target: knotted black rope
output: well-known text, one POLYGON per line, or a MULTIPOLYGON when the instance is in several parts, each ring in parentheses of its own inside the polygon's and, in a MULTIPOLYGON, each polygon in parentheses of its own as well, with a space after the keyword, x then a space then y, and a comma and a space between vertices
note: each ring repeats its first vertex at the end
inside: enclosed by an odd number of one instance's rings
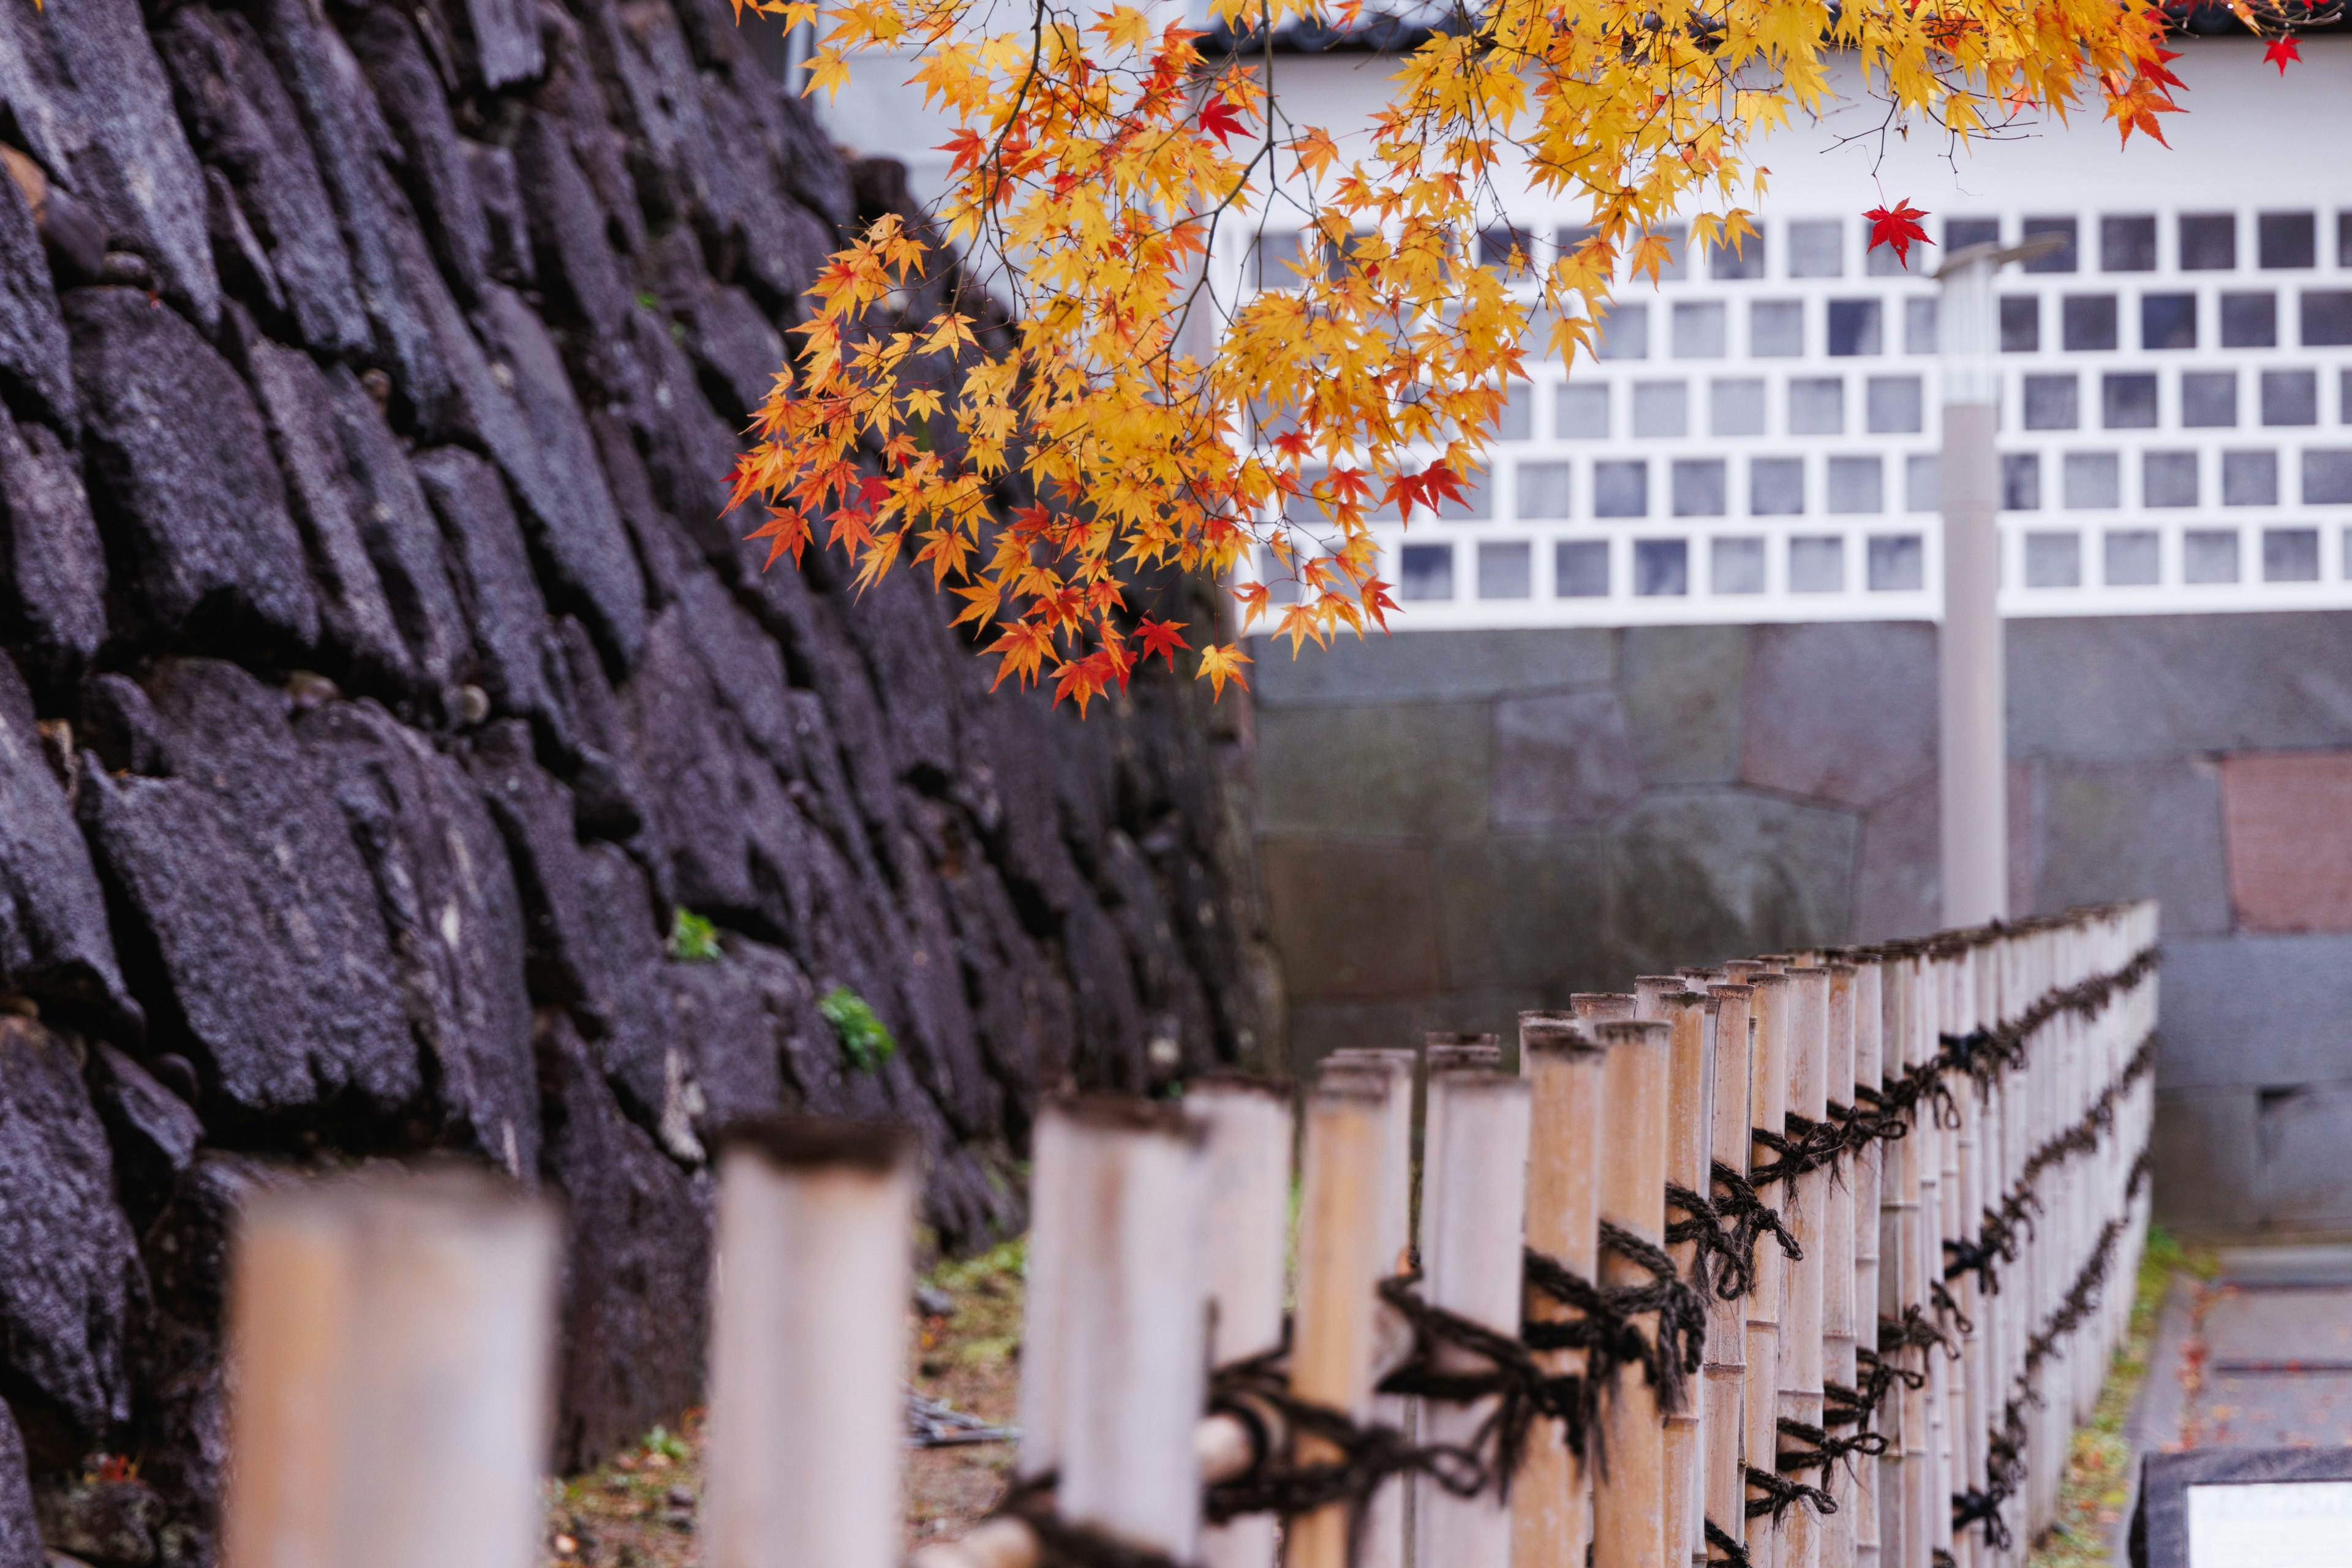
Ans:
POLYGON ((1997 1550, 2007 1550, 2012 1543, 2012 1536, 2000 1510, 2009 1495, 2005 1488, 1994 1485, 1983 1489, 1971 1488, 1952 1494, 1952 1524, 1956 1534, 1979 1522, 1984 1525, 1986 1542, 1997 1550))
POLYGON ((1717 1193, 1708 1200, 1687 1189, 1669 1184, 1668 1202, 1690 1216, 1667 1226, 1668 1243, 1696 1243, 1694 1274, 1702 1294, 1710 1289, 1720 1300, 1738 1300, 1752 1291, 1756 1275, 1755 1248, 1759 1238, 1769 1233, 1790 1260, 1802 1260, 1802 1250, 1778 1211, 1763 1202, 1749 1181, 1732 1167, 1719 1161, 1711 1163, 1711 1181, 1717 1193))
POLYGON ((1752 1568, 1750 1559, 1743 1543, 1734 1539, 1711 1520, 1704 1520, 1705 1542, 1723 1554, 1718 1558, 1708 1559, 1710 1563, 1720 1563, 1730 1568, 1752 1568))
POLYGON ((1814 1170, 1833 1169, 1847 1149, 1845 1131, 1832 1122, 1817 1121, 1792 1112, 1784 1116, 1785 1134, 1777 1134, 1763 1129, 1750 1129, 1754 1142, 1773 1152, 1779 1158, 1752 1168, 1748 1180, 1756 1189, 1778 1183, 1790 1182, 1814 1170))
POLYGON ((1831 1434, 1824 1427, 1781 1416, 1775 1425, 1779 1436, 1793 1439, 1804 1447, 1778 1450, 1774 1468, 1782 1474, 1797 1474, 1814 1469, 1826 1471, 1838 1460, 1858 1453, 1873 1458, 1885 1452, 1889 1443, 1885 1434, 1863 1430, 1848 1437, 1831 1434))
POLYGON ((1378 1392, 1465 1405, 1493 1397, 1495 1407, 1459 1451, 1478 1471, 1476 1483, 1455 1494, 1471 1497, 1491 1487, 1497 1496, 1507 1496, 1509 1485, 1525 1458, 1528 1435, 1538 1415, 1560 1419, 1571 1438, 1589 1433, 1591 1401, 1581 1380, 1574 1375, 1554 1376, 1537 1362, 1529 1344, 1425 1300, 1414 1289, 1423 1277, 1418 1269, 1381 1280, 1377 1289, 1381 1299, 1405 1320, 1414 1334, 1412 1351, 1378 1385, 1378 1392), (1485 1363, 1475 1370, 1448 1365, 1447 1350, 1465 1352, 1485 1363))
POLYGON ((1655 1311, 1654 1353, 1643 1360, 1644 1368, 1663 1415, 1677 1414, 1684 1408, 1686 1379, 1697 1373, 1703 1364, 1706 1310, 1701 1293, 1681 1279, 1674 1260, 1666 1252, 1604 1218, 1600 1226, 1600 1247, 1651 1275, 1649 1285, 1613 1287, 1605 1291, 1616 1311, 1627 1318, 1655 1311))
POLYGON ((1745 1470, 1746 1484, 1765 1495, 1746 1500, 1746 1518, 1769 1517, 1777 1526, 1791 1507, 1809 1502, 1821 1515, 1837 1512, 1836 1502, 1825 1490, 1805 1483, 1789 1480, 1777 1474, 1750 1466, 1745 1470))
POLYGON ((1054 1507, 1057 1475, 1051 1473, 1012 1484, 992 1512, 1019 1519, 1030 1528, 1038 1543, 1037 1568, 1181 1568, 1165 1554, 1135 1545, 1099 1530, 1063 1520, 1054 1507))
POLYGON ((1990 1293, 1997 1293, 1998 1286, 1994 1265, 2000 1254, 1978 1241, 1946 1239, 1941 1244, 1946 1256, 1944 1277, 1946 1281, 1956 1280, 1972 1272, 1978 1276, 1980 1288, 1990 1293))
POLYGON ((1973 1333, 1975 1326, 1942 1281, 1931 1281, 1929 1287, 1929 1300, 1937 1315, 1938 1323, 1948 1317, 1960 1334, 1973 1333))
POLYGON ((1207 1409, 1238 1419, 1252 1436, 1252 1463, 1243 1473, 1204 1487, 1202 1516, 1214 1524, 1248 1513, 1269 1512, 1291 1518, 1342 1502, 1350 1509, 1351 1531, 1360 1524, 1372 1497, 1389 1478, 1410 1473, 1428 1474, 1454 1496, 1473 1496, 1486 1485, 1488 1471, 1474 1450, 1453 1445, 1415 1446, 1392 1426, 1358 1422, 1345 1414, 1292 1394, 1283 1363, 1288 1353, 1287 1344, 1218 1369, 1212 1374, 1207 1409), (1335 1452, 1330 1459, 1302 1462, 1296 1458, 1297 1440, 1303 1436, 1319 1439, 1335 1452), (1279 1417, 1289 1435, 1290 1453, 1281 1452, 1264 1416, 1267 1411, 1279 1417))

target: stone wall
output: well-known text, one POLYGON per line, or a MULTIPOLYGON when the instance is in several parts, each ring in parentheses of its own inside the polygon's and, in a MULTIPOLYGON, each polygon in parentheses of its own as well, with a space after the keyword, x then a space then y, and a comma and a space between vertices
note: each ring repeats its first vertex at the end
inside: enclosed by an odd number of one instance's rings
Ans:
POLYGON ((977 1244, 1020 1223, 1013 1167, 1041 1091, 1069 1080, 1137 1089, 1254 1051, 1263 1030, 1236 736, 1240 710, 1151 674, 1084 726, 1034 694, 997 693, 929 591, 899 575, 856 599, 827 562, 761 572, 721 512, 740 429, 781 363, 802 288, 854 223, 896 200, 892 164, 847 166, 747 54, 725 0, 239 0, 238 4, 57 0, 0 14, 0 1568, 39 1568, 43 1546, 112 1568, 205 1564, 223 1458, 217 1339, 224 1238, 241 1194, 291 1173, 427 1151, 459 1152, 557 1191, 569 1212, 559 1459, 577 1465, 697 1399, 713 1131, 741 1115, 790 1106, 910 1121, 929 1156, 927 1219, 946 1245, 977 1244), (817 1005, 836 986, 868 1001, 898 1042, 878 1066, 852 1060, 817 1005), (670 943, 681 910, 716 923, 715 957, 670 943))
MULTIPOLYGON (((1927 625, 1860 624, 1394 635, 1291 660, 1286 649, 1257 646, 1258 839, 1272 933, 1283 962, 1291 1055, 1302 1065, 1336 1045, 1394 1042, 1429 1027, 1508 1029, 1518 1008, 1560 1005, 1573 990, 1624 988, 1632 975, 1755 951, 1920 934, 1937 926, 1935 630, 1927 625)), ((2008 628, 2011 908, 2022 913, 2126 896, 2161 898, 2166 938, 2156 1200, 2170 1224, 2202 1232, 2352 1233, 2352 615, 2272 615, 2012 621, 2008 628)))

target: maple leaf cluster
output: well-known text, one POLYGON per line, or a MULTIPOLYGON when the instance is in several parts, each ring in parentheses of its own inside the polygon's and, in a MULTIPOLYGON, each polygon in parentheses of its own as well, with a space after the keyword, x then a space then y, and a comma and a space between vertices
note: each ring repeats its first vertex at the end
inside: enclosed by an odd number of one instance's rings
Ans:
MULTIPOLYGON (((733 505, 764 510, 772 560, 821 541, 847 552, 864 585, 904 558, 960 597, 1005 679, 1050 680, 1083 710, 1155 656, 1223 689, 1249 659, 1214 629, 1135 617, 1123 591, 1139 572, 1169 567, 1228 578, 1253 550, 1295 589, 1279 605, 1263 571, 1235 590, 1244 631, 1265 617, 1293 648, 1381 626, 1393 603, 1377 573, 1376 520, 1428 521, 1465 499, 1526 361, 1591 353, 1615 290, 1673 262, 1668 225, 1684 225, 1691 247, 1741 247, 1767 174, 1748 159, 1750 139, 1830 102, 1833 55, 1847 54, 1897 121, 1929 121, 1959 139, 2098 101, 2126 140, 2176 109, 2164 11, 2141 0, 1485 0, 1399 59, 1389 100, 1365 132, 1296 123, 1251 52, 1289 22, 1348 23, 1353 10, 1308 0, 1213 0, 1233 53, 1131 5, 981 7, 967 0, 835 0, 809 66, 810 91, 837 89, 862 49, 915 58, 913 81, 954 121, 949 189, 925 226, 886 216, 830 259, 734 479, 733 505), (1540 267, 1501 222, 1498 175, 1590 214, 1583 237, 1540 267)), ((1906 259, 1927 214, 1902 201, 1869 211, 1873 239, 1906 259)), ((818 20, 808 0, 738 0, 786 26, 818 20)))

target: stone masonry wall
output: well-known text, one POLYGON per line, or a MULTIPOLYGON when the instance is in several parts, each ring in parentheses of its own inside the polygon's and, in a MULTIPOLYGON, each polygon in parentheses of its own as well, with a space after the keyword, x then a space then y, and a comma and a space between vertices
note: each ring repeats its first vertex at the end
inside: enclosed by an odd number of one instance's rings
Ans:
MULTIPOLYGON (((1938 922, 1935 629, 1923 624, 1860 624, 1396 635, 1299 658, 1260 642, 1257 658, 1258 845, 1296 1064, 1340 1044, 1397 1043, 1425 1028, 1507 1029, 1518 1008, 1562 1005, 1571 991, 1625 988, 1633 975, 1748 952, 1925 933, 1938 922)), ((2159 1215, 2188 1231, 2352 1233, 2352 615, 2268 615, 2011 621, 2008 632, 2011 909, 2023 913, 2132 895, 2162 899, 2166 952, 2156 1188, 2159 1215)))
MULTIPOLYGON (((1257 1050, 1264 1030, 1234 701, 1217 710, 1163 671, 1083 725, 1033 693, 995 693, 936 597, 901 574, 856 600, 827 563, 761 572, 721 510, 740 430, 779 367, 803 287, 854 224, 900 199, 896 164, 846 165, 748 54, 725 0, 54 0, 0 13, 0 1568, 42 1568, 44 1548, 110 1568, 207 1564, 223 1458, 218 1333, 224 1247, 237 1200, 256 1184, 383 1156, 456 1151, 555 1190, 569 1212, 558 1459, 579 1465, 698 1398, 713 1131, 732 1119, 785 1106, 910 1121, 929 1155, 928 1220, 946 1245, 980 1244, 1021 1221, 1013 1166, 1041 1092, 1067 1081, 1138 1089, 1257 1050), (816 1004, 835 986, 866 998, 898 1045, 871 1070, 849 1058, 816 1004), (669 950, 678 910, 716 922, 715 958, 669 950)), ((1169 584, 1177 617, 1202 625, 1211 607, 1169 584)))

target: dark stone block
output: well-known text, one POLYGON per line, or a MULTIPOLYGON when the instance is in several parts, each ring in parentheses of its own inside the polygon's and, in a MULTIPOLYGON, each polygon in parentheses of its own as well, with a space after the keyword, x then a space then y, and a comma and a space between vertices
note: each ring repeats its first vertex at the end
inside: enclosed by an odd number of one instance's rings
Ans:
MULTIPOLYGON (((644 245, 646 220, 629 163, 630 144, 626 134, 615 134, 614 117, 623 108, 616 97, 608 110, 607 95, 583 35, 583 26, 558 0, 538 0, 538 25, 550 64, 546 78, 531 97, 532 103, 564 121, 574 153, 623 253, 635 254, 644 245)), ((610 24, 609 14, 596 13, 592 19, 599 26, 610 24)))
POLYGON ((719 413, 741 428, 764 401, 785 359, 784 342, 750 296, 740 289, 718 285, 704 272, 700 247, 689 231, 675 228, 657 244, 661 303, 683 328, 686 350, 701 371, 702 386, 719 413))
POLYGON ((498 713, 546 719, 552 711, 544 661, 548 616, 502 479, 486 461, 462 447, 436 447, 415 455, 414 477, 438 520, 446 544, 449 567, 465 623, 473 629, 477 659, 476 675, 498 713))
POLYGON ((617 332, 633 297, 610 247, 596 202, 560 121, 543 113, 525 116, 513 145, 519 193, 532 244, 537 272, 551 297, 573 320, 601 337, 617 332))
POLYGON ((729 479, 740 455, 735 433, 711 411, 702 395, 697 372, 662 316, 634 304, 627 314, 625 336, 597 343, 594 376, 635 437, 656 500, 709 563, 730 574, 739 569, 744 550, 740 538, 754 525, 724 515, 730 494, 729 479))
POLYGON ((1413 1047, 1431 1031, 1492 1032, 1503 1042, 1507 1066, 1516 1055, 1517 1022, 1519 1012, 1551 1005, 1541 992, 1531 989, 1439 991, 1406 999, 1363 1003, 1326 1002, 1304 1004, 1295 1008, 1291 1018, 1287 1070, 1301 1079, 1312 1078, 1316 1063, 1336 1048, 1367 1047, 1413 1047))
MULTIPOLYGON (((404 184, 444 269, 462 299, 478 303, 488 285, 490 235, 466 146, 458 138, 446 92, 409 20, 392 6, 375 6, 363 10, 346 32, 351 47, 365 70, 392 132, 404 153, 404 184)), ((535 29, 529 29, 535 69, 537 50, 535 29)), ((476 7, 461 5, 458 15, 476 7)))
POLYGON ((5 1401, 0 1401, 0 1568, 47 1568, 48 1560, 40 1539, 26 1468, 26 1453, 16 1423, 5 1401))
POLYGON ((1941 929, 1939 808, 1938 782, 1932 775, 1911 784, 1871 808, 1863 817, 1859 861, 1855 879, 1853 929, 1857 940, 1871 942, 1923 936, 1941 929))
POLYGON ((1440 900, 1446 990, 1535 990, 1562 1007, 1574 992, 1610 988, 1618 979, 1609 969, 1606 858, 1601 834, 1588 833, 1498 833, 1480 839, 1440 844, 1434 851, 1440 900))
POLYGON ((1626 817, 1609 844, 1614 938, 1622 946, 1621 966, 1633 973, 1658 973, 1737 955, 1843 942, 1850 931, 1851 898, 1860 826, 1852 814, 1731 789, 1650 794, 1626 817))
POLYGON ((425 9, 438 25, 437 32, 453 58, 457 74, 464 86, 492 90, 535 80, 547 69, 538 16, 531 0, 430 0, 425 9))
POLYGON ((490 276, 510 286, 530 286, 537 277, 526 216, 522 211, 519 175, 511 148, 466 140, 462 144, 476 193, 481 205, 486 234, 486 265, 490 276))
POLYGON ((5 654, 0 654, 0 989, 37 997, 46 1005, 87 1021, 135 1032, 141 1014, 125 987, 110 937, 104 900, 65 792, 48 765, 27 695, 5 654))
POLYGON ((856 214, 847 164, 817 120, 808 102, 776 85, 766 88, 779 134, 779 157, 795 198, 826 223, 836 237, 845 240, 856 214))
MULTIPOLYGON (((440 530, 404 447, 376 404, 348 368, 338 366, 327 372, 330 408, 346 466, 359 532, 425 688, 446 710, 449 685, 474 664, 476 637, 454 581, 458 551, 453 546, 446 556, 440 530)), ((521 577, 529 583, 527 561, 521 577)))
POLYGON ((171 94, 136 0, 99 0, 68 15, 61 9, 12 10, 0 24, 10 35, 0 51, 14 62, 8 89, 14 122, 35 157, 111 231, 113 247, 137 251, 151 261, 164 295, 208 328, 216 318, 219 294, 206 229, 206 195, 201 174, 173 109, 171 94))
MULTIPOLYGON (((308 354, 255 337, 243 345, 242 359, 287 486, 289 509, 300 527, 310 561, 310 578, 319 598, 321 638, 334 655, 328 673, 364 689, 398 692, 417 676, 362 534, 361 520, 369 502, 351 482, 329 384, 308 354)), ((451 673, 446 666, 432 674, 436 688, 446 688, 451 673)))
POLYGON ((163 664, 148 682, 171 779, 112 778, 95 769, 85 771, 84 816, 121 914, 173 1016, 155 1020, 158 1048, 187 1048, 207 1067, 205 1093, 236 1112, 258 1118, 335 1105, 338 1114, 364 1120, 412 1107, 424 1086, 372 879, 334 800, 332 781, 321 761, 296 744, 283 699, 230 665, 197 659, 163 664))
POLYGON ((115 1203, 112 1161, 103 1129, 83 1087, 79 1053, 69 1042, 23 1016, 0 1016, 0 1212, 9 1215, 9 1268, 0 1271, 0 1341, 9 1351, 0 1386, 24 1431, 34 1468, 61 1468, 98 1446, 131 1414, 125 1339, 131 1310, 144 1288, 130 1227, 115 1203))
POLYGON ((2115 899, 2157 897, 2162 901, 2162 926, 2168 937, 2226 933, 2231 923, 2218 768, 2200 758, 2159 761, 2084 763, 2044 761, 2036 769, 2037 859, 2034 908, 2053 910, 2115 899))
POLYGON ((2257 1184, 2256 1092, 2250 1089, 2158 1089, 2152 1136, 2155 1218, 2178 1233, 2209 1236, 2238 1230, 2259 1217, 2257 1184))
POLYGON ((1617 694, 1604 690, 1538 697, 1505 698, 1495 701, 1491 821, 1500 828, 1603 820, 1623 810, 1642 794, 1642 778, 1617 694))
POLYGON ((646 620, 645 584, 625 527, 606 486, 597 452, 554 345, 535 316, 506 289, 492 289, 483 320, 515 388, 510 405, 500 392, 498 419, 482 426, 488 449, 516 491, 521 518, 540 566, 546 595, 554 609, 577 615, 588 626, 614 676, 634 665, 643 647, 646 620))
POLYGON ((1618 693, 1643 779, 1653 784, 1728 784, 1738 777, 1743 700, 1751 629, 1735 626, 1630 627, 1620 634, 1618 693))
POLYGON ((1407 836, 1432 838, 1474 836, 1485 830, 1488 818, 1494 721, 1485 703, 1465 702, 1409 705, 1314 708, 1262 711, 1258 717, 1259 833, 1268 835, 1407 836))
POLYGON ((2336 746, 2352 729, 2352 617, 2337 613, 2268 613, 2246 615, 2021 619, 2009 624, 2007 655, 2010 755, 2094 760, 2173 756, 2185 752, 2336 746))
POLYGON ((1935 770, 1937 763, 1937 682, 1935 632, 1932 626, 1884 623, 1821 623, 1755 627, 1749 653, 1741 729, 1741 779, 1750 785, 1857 806, 1870 806, 1935 770))
POLYGON ((2352 1226, 2352 1080, 2339 1066, 2336 1082, 2307 1083, 2258 1093, 2255 1131, 2258 1149, 2257 1190, 2263 1224, 2283 1230, 2300 1232, 2339 1232, 2352 1226))
POLYGON ((118 1190, 138 1223, 152 1219, 166 1202, 181 1173, 190 1166, 205 1132, 190 1104, 162 1084, 131 1057, 103 1043, 97 1046, 95 1069, 90 1075, 92 1100, 107 1130, 116 1160, 118 1190))
POLYGON ((1269 637, 1250 638, 1256 704, 1262 709, 1323 704, 1447 701, 1605 684, 1615 675, 1614 632, 1575 628, 1502 631, 1416 631, 1340 639, 1327 650, 1305 649, 1297 658, 1269 637))
POLYGON ((561 1314, 556 1463, 565 1472, 586 1468, 657 1423, 670 1423, 699 1399, 710 1261, 709 1184, 667 1158, 649 1134, 623 1113, 565 1014, 542 1012, 536 1042, 546 1131, 541 1173, 564 1199, 567 1228, 561 1314))
POLYGON ((2251 1089, 2335 1079, 2345 1076, 2342 1036, 2336 1021, 2352 1014, 2352 936, 2242 936, 2166 940, 2160 1077, 2167 1089, 2231 1086, 2251 1089))
POLYGON ((125 289, 79 289, 68 297, 67 312, 85 412, 85 441, 94 510, 108 539, 113 579, 131 595, 155 632, 187 646, 289 652, 310 647, 319 635, 319 609, 309 585, 300 537, 289 515, 263 425, 236 373, 174 312, 156 307, 142 292, 125 289))
MULTIPOLYGON (((1105 858, 1105 879, 1116 899, 1109 911, 1126 941, 1137 979, 1139 998, 1151 1018, 1146 1048, 1147 1063, 1155 1083, 1207 1071, 1220 1061, 1207 1001, 1178 937, 1175 914, 1145 858, 1124 833, 1112 834, 1105 858)), ((983 1114, 975 1124, 985 1125, 996 1117, 983 1114)))
POLYGON ((1271 939, 1282 959, 1286 994, 1297 1002, 1398 997, 1443 989, 1444 969, 1436 879, 1428 850, 1415 847, 1354 844, 1310 839, 1269 838, 1259 841, 1271 939))
POLYGON ((447 1135, 495 1160, 518 1178, 527 1178, 538 1164, 538 1127, 521 906, 499 836, 474 787, 456 763, 372 703, 331 703, 303 717, 297 731, 305 750, 325 762, 332 794, 373 875, 379 910, 388 931, 409 1025, 435 1063, 431 1078, 447 1135))
POLYGON ((157 44, 172 77, 179 110, 205 162, 226 188, 219 215, 242 249, 248 236, 257 254, 244 260, 247 299, 275 326, 281 319, 299 341, 325 355, 352 354, 370 344, 371 331, 341 230, 298 113, 250 23, 238 15, 194 5, 176 10, 157 35, 157 44))
POLYGON ((0 391, 8 405, 26 416, 72 432, 78 415, 66 335, 55 295, 54 281, 36 223, 13 179, 0 181, 0 391))
MULTIPOLYGON (((583 833, 625 842, 635 839, 652 818, 644 781, 636 763, 621 704, 606 680, 592 639, 578 621, 567 616, 555 621, 549 629, 547 664, 552 695, 569 739, 568 759, 577 824, 583 833)), ((671 899, 667 879, 656 875, 656 889, 665 903, 671 899)))
POLYGON ((83 486, 80 459, 46 425, 16 424, 0 410, 0 642, 18 650, 36 686, 53 691, 66 689, 94 656, 106 637, 107 565, 100 536, 83 486))

